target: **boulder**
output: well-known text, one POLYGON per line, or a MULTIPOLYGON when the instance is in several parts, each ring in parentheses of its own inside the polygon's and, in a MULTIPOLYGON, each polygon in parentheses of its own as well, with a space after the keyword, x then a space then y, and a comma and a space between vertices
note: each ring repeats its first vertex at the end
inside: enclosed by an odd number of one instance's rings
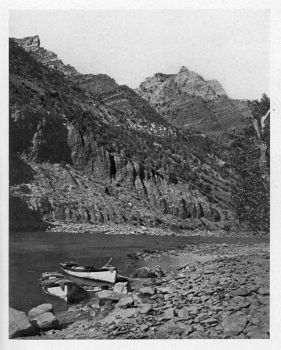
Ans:
POLYGON ((173 308, 167 308, 164 312, 163 316, 162 317, 163 320, 168 320, 172 319, 175 315, 175 312, 173 308))
POLYGON ((101 320, 100 321, 101 324, 107 324, 118 323, 125 319, 135 317, 139 313, 139 309, 135 308, 131 308, 125 309, 116 308, 116 309, 112 311, 109 315, 101 320))
POLYGON ((53 305, 49 303, 44 303, 46 304, 37 305, 39 306, 35 307, 30 310, 29 309, 28 316, 29 320, 31 320, 38 316, 47 312, 50 312, 54 314, 53 305))
POLYGON ((119 282, 114 285, 113 291, 120 294, 127 294, 128 292, 128 282, 119 282))
POLYGON ((30 323, 26 314, 25 313, 12 308, 9 308, 9 337, 10 339, 24 336, 32 336, 36 334, 36 330, 34 328, 30 323))
POLYGON ((264 295, 269 295, 269 289, 270 288, 260 287, 258 291, 259 294, 264 295))
POLYGON ((146 267, 140 267, 142 268, 138 268, 137 270, 133 275, 134 278, 156 278, 157 276, 157 274, 150 269, 146 267))
POLYGON ((139 267, 133 275, 134 278, 160 278, 164 276, 165 274, 161 267, 158 265, 155 266, 151 268, 145 267, 139 267))
POLYGON ((220 279, 218 276, 211 276, 209 282, 214 285, 215 285, 219 283, 220 279))
POLYGON ((247 337, 251 339, 268 339, 269 337, 269 336, 266 332, 265 330, 259 328, 255 328, 251 330, 247 333, 247 337))
POLYGON ((222 322, 222 326, 224 330, 225 335, 228 336, 233 336, 237 335, 242 332, 246 325, 248 321, 248 320, 247 316, 232 314, 230 315, 225 317, 222 322))
POLYGON ((140 314, 144 314, 145 315, 151 313, 153 310, 153 308, 151 304, 142 304, 140 307, 140 314))
POLYGON ((161 267, 162 266, 157 265, 153 267, 152 270, 156 275, 157 278, 160 278, 165 276, 165 273, 161 267))
POLYGON ((151 287, 147 286, 149 287, 144 287, 140 288, 139 292, 141 293, 139 294, 151 296, 155 294, 156 293, 156 289, 153 287, 151 287))
POLYGON ((202 331, 194 330, 196 331, 194 331, 191 333, 190 334, 188 337, 188 339, 205 339, 207 338, 206 334, 202 331))
POLYGON ((187 307, 185 307, 181 308, 178 312, 178 316, 179 318, 183 318, 187 319, 191 318, 190 311, 187 307))
POLYGON ((135 294, 133 294, 131 295, 134 301, 134 305, 143 305, 143 303, 140 297, 135 294))
POLYGON ((186 336, 193 332, 195 330, 193 326, 191 325, 187 325, 185 330, 184 333, 186 336))
POLYGON ((161 324, 158 328, 156 332, 156 335, 157 339, 165 338, 169 338, 169 336, 168 332, 170 327, 174 327, 175 325, 176 324, 172 321, 168 321, 170 320, 167 321, 163 323, 165 324, 161 324))
POLYGON ((171 294, 175 292, 176 292, 176 288, 174 286, 168 285, 166 286, 161 286, 157 287, 157 291, 158 293, 167 294, 171 294))
POLYGON ((32 324, 37 330, 44 331, 52 329, 57 329, 59 326, 59 322, 58 320, 52 312, 46 312, 42 314, 41 314, 34 318, 33 318, 31 322, 32 324))
POLYGON ((134 302, 133 298, 129 296, 130 297, 124 297, 120 299, 116 305, 116 308, 120 308, 124 309, 128 308, 133 307, 134 303, 134 302))
POLYGON ((122 295, 113 291, 109 290, 103 290, 101 291, 96 293, 96 295, 99 299, 100 301, 104 301, 109 300, 113 302, 115 302, 119 301, 122 296, 122 295))
POLYGON ((147 332, 145 331, 149 330, 149 326, 145 325, 147 324, 141 324, 143 325, 139 325, 141 326, 139 327, 141 332, 147 332))
POLYGON ((242 287, 238 289, 233 293, 237 296, 245 296, 249 295, 249 293, 248 289, 242 287))

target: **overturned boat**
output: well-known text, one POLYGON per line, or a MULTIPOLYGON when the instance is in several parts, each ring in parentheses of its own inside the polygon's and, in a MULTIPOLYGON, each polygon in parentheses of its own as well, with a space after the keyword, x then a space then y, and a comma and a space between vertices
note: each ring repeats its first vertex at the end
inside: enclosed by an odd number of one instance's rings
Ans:
POLYGON ((88 292, 77 284, 70 280, 65 278, 63 274, 57 272, 53 273, 51 272, 47 272, 43 273, 40 282, 41 287, 44 293, 54 296, 58 297, 64 300, 68 303, 73 303, 78 302, 88 297, 88 292))
POLYGON ((84 278, 103 282, 111 283, 115 283, 118 276, 117 269, 116 267, 109 265, 110 260, 107 264, 100 268, 96 268, 92 266, 83 266, 79 265, 74 262, 68 262, 60 263, 59 265, 62 270, 66 273, 70 275, 75 276, 80 278, 84 278))

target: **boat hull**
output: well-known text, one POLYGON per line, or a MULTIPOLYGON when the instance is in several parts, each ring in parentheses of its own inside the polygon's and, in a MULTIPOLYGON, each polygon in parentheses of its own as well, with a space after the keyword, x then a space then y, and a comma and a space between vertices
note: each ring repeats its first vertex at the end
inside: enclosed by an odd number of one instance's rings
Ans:
POLYGON ((59 286, 55 286, 57 287, 44 287, 42 288, 45 293, 49 295, 57 297, 66 301, 67 302, 68 302, 67 293, 67 286, 63 289, 59 286))
POLYGON ((77 284, 70 280, 66 279, 62 274, 55 273, 43 273, 40 282, 43 292, 49 295, 57 297, 64 300, 68 303, 73 303, 81 301, 89 296, 87 291, 77 284), (63 277, 62 279, 60 276, 61 274, 63 277))
POLYGON ((63 268, 60 264, 61 269, 66 273, 73 276, 81 278, 83 278, 100 281, 104 282, 115 283, 117 278, 117 273, 116 269, 109 270, 103 271, 74 271, 70 269, 63 268))

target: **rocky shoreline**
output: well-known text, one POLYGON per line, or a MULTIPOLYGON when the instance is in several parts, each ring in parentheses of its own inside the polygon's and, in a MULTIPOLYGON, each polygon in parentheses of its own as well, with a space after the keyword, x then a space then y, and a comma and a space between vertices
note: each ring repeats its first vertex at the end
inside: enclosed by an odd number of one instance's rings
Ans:
POLYGON ((82 233, 101 234, 138 235, 146 235, 169 236, 199 236, 222 237, 229 237, 231 236, 236 237, 257 236, 259 237, 264 236, 268 236, 268 234, 264 232, 260 232, 238 231, 240 232, 228 231, 228 232, 222 229, 211 230, 193 229, 194 230, 187 229, 183 229, 168 227, 149 227, 140 225, 138 226, 122 224, 116 224, 112 223, 108 224, 101 224, 97 225, 86 223, 66 223, 56 222, 46 228, 46 232, 55 232, 59 233, 62 232, 75 233, 79 234, 82 233))
POLYGON ((40 339, 150 339, 171 338, 175 339, 186 338, 190 339, 197 338, 223 339, 228 338, 251 339, 260 339, 269 338, 269 243, 238 244, 206 244, 191 244, 180 250, 147 251, 129 258, 143 260, 149 267, 157 263, 157 259, 174 256, 178 258, 182 265, 173 266, 163 275, 158 273, 154 278, 139 278, 130 280, 131 287, 123 285, 113 290, 104 290, 96 294, 94 298, 85 303, 71 306, 65 314, 57 316, 61 324, 61 329, 54 329, 40 333, 40 339), (181 263, 188 260, 188 264, 181 263))

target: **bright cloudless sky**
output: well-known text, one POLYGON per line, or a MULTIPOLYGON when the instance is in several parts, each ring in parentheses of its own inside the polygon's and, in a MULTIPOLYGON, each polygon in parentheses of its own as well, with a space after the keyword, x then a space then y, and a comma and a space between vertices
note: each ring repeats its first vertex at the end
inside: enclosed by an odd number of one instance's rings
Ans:
POLYGON ((260 98, 263 91, 269 95, 269 82, 270 78, 269 63, 269 11, 263 10, 117 10, 113 11, 91 10, 87 11, 55 10, 20 10, 10 11, 9 36, 19 38, 32 35, 39 35, 42 46, 49 50, 54 51, 65 64, 72 64, 80 73, 105 73, 114 78, 118 84, 125 84, 133 88, 137 87, 145 78, 158 72, 167 73, 177 73, 183 65, 192 70, 202 75, 204 79, 217 79, 223 86, 230 97, 251 99, 260 98))

